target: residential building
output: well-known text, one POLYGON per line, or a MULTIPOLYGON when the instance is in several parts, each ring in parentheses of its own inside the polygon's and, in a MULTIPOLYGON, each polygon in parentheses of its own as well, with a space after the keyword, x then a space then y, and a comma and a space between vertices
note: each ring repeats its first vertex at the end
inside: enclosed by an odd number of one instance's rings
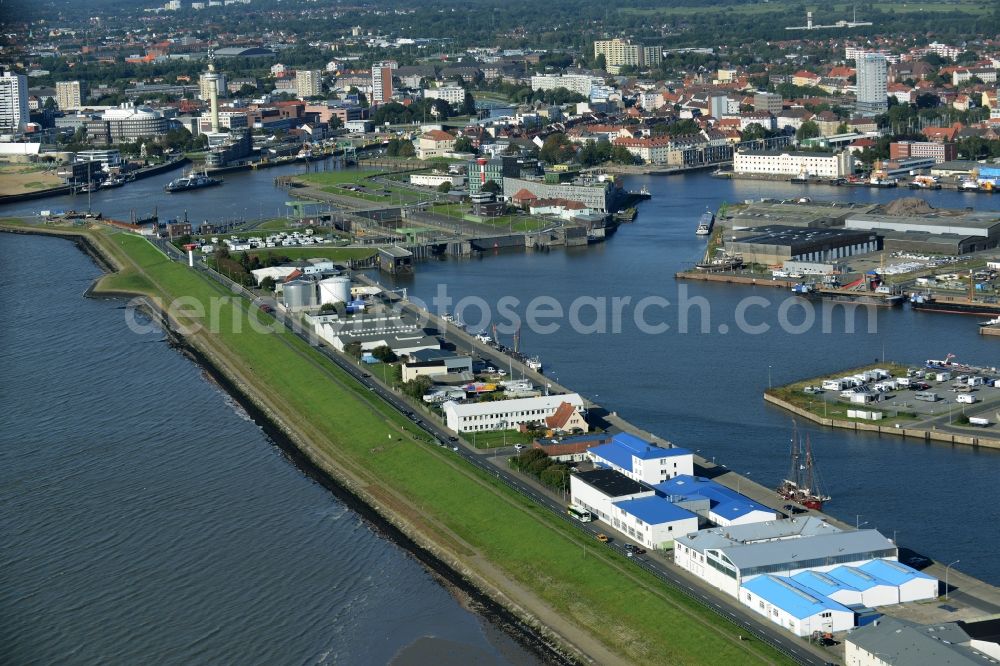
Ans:
POLYGON ((199 89, 198 98, 203 101, 208 101, 211 99, 213 88, 217 98, 226 96, 228 89, 226 82, 226 78, 224 72, 212 71, 202 73, 199 77, 199 89))
POLYGON ((450 85, 441 87, 423 90, 423 95, 425 99, 439 99, 449 103, 454 109, 459 109, 465 101, 466 90, 460 86, 450 85))
POLYGON ((584 409, 583 401, 579 394, 568 394, 475 403, 459 403, 452 401, 447 402, 442 406, 448 428, 456 432, 471 432, 507 429, 515 429, 522 425, 545 423, 545 419, 553 415, 563 402, 568 403, 579 412, 584 409))
POLYGON ((957 145, 952 142, 923 142, 904 141, 889 143, 889 156, 891 160, 895 160, 916 157, 933 157, 935 164, 939 164, 957 159, 957 145))
POLYGON ((383 61, 372 64, 372 94, 370 102, 374 105, 384 104, 392 100, 393 94, 393 74, 399 65, 394 61, 383 61))
POLYGON ((612 441, 608 444, 590 449, 587 454, 595 466, 613 469, 632 479, 650 484, 662 483, 679 475, 693 475, 693 454, 686 449, 677 447, 663 448, 628 433, 620 433, 613 436, 612 441))
POLYGON ((322 78, 323 74, 322 70, 296 70, 295 84, 296 96, 301 99, 319 96, 323 94, 323 89, 322 78))
POLYGON ((69 110, 77 110, 83 106, 83 99, 84 93, 83 84, 78 80, 73 81, 64 81, 56 82, 56 99, 59 109, 64 111, 69 110))
POLYGON ((585 433, 589 430, 589 426, 580 410, 568 402, 562 402, 556 409, 554 413, 545 419, 544 424, 546 428, 554 433, 568 433, 581 434, 585 433))
POLYGON ((782 111, 783 105, 783 101, 780 94, 773 93, 762 91, 755 91, 753 99, 753 107, 756 112, 765 112, 777 116, 782 111))
POLYGON ((632 44, 628 41, 617 38, 610 40, 599 40, 594 43, 594 57, 605 56, 605 65, 608 72, 612 74, 618 74, 622 66, 631 66, 640 68, 657 66, 661 62, 662 54, 660 47, 646 46, 632 44))
POLYGON ((792 177, 804 175, 825 178, 841 178, 854 174, 854 160, 851 152, 846 150, 838 153, 829 153, 797 151, 773 151, 751 152, 737 151, 734 155, 734 172, 740 174, 786 175, 792 177))
POLYGON ((997 68, 989 67, 976 66, 978 67, 958 67, 953 69, 952 74, 952 84, 956 86, 969 81, 975 77, 984 83, 997 83, 997 68))
POLYGON ((589 99, 594 86, 601 87, 605 86, 603 78, 579 74, 544 74, 531 76, 530 85, 532 90, 552 90, 558 88, 563 88, 581 95, 589 99))
POLYGON ((0 132, 17 132, 22 130, 29 119, 28 96, 28 86, 26 76, 5 71, 0 78, 0 132))
POLYGON ((887 92, 887 62, 885 56, 877 53, 866 53, 861 55, 857 63, 856 73, 857 79, 856 108, 858 114, 864 116, 872 116, 886 113, 888 109, 887 92))
POLYGON ((447 152, 451 152, 454 148, 456 137, 450 133, 440 130, 432 130, 421 135, 417 142, 417 148, 416 152, 419 159, 427 159, 442 156, 447 152))

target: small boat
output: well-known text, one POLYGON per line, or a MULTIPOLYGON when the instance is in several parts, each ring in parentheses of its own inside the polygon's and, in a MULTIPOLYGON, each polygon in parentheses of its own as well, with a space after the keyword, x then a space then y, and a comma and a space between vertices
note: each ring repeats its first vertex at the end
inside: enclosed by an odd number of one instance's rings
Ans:
POLYGON ((180 192, 223 184, 223 179, 212 178, 203 173, 191 173, 183 177, 172 180, 164 188, 166 192, 171 193, 180 192))
POLYGON ((741 255, 737 254, 731 255, 720 250, 722 255, 704 263, 699 263, 695 265, 696 270, 709 271, 722 271, 740 268, 744 263, 741 255))
POLYGON ((696 235, 708 235, 711 233, 715 220, 715 214, 707 210, 702 215, 699 221, 696 231, 696 235))
POLYGON ((981 322, 979 324, 980 327, 987 327, 996 325, 1000 325, 1000 316, 981 322))
POLYGON ((784 499, 796 502, 810 509, 821 510, 825 501, 830 501, 830 497, 819 493, 814 473, 814 463, 811 451, 811 446, 807 437, 804 457, 797 431, 793 431, 793 435, 791 443, 791 467, 789 475, 777 489, 778 495, 784 499))
POLYGON ((126 178, 119 176, 110 176, 101 183, 101 189, 107 189, 121 187, 126 184, 126 178))
POLYGON ((540 360, 538 356, 530 358, 525 362, 528 368, 537 372, 542 372, 543 368, 542 362, 540 360))

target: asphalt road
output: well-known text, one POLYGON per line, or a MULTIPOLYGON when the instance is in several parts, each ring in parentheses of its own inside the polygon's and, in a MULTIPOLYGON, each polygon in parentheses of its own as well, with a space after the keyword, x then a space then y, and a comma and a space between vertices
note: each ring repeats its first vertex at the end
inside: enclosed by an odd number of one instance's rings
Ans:
MULTIPOLYGON (((455 434, 416 411, 403 396, 390 388, 364 368, 325 345, 316 347, 313 340, 288 320, 281 318, 288 328, 331 360, 352 377, 395 408, 432 436, 441 446, 455 449, 455 454, 494 477, 594 538, 595 547, 607 547, 626 556, 626 539, 616 536, 603 545, 595 538, 598 533, 610 531, 597 523, 582 523, 567 517, 565 503, 562 499, 542 490, 500 465, 494 464, 492 451, 476 450, 464 440, 452 441, 455 434)), ((804 643, 767 623, 762 622, 749 610, 690 578, 660 556, 648 554, 630 558, 632 562, 739 627, 741 636, 764 642, 799 663, 811 666, 824 666, 832 656, 804 643)), ((214 280, 242 293, 256 305, 262 303, 262 299, 209 268, 202 262, 196 262, 196 268, 214 280)), ((186 263, 185 255, 165 241, 157 241, 167 254, 179 262, 186 263)), ((507 358, 490 347, 478 343, 478 351, 498 361, 507 358)), ((497 459, 501 461, 514 452, 513 447, 507 447, 497 459)))

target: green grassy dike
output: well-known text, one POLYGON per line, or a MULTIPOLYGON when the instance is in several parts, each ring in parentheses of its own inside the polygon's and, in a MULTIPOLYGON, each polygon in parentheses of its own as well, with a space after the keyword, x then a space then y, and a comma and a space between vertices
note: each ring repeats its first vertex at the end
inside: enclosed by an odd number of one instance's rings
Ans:
MULTIPOLYGON (((296 442, 323 467, 341 470, 407 527, 445 551, 477 577, 500 589, 508 598, 596 660, 607 664, 609 653, 626 662, 685 664, 750 663, 790 663, 783 655, 755 641, 739 641, 737 628, 668 587, 459 459, 448 450, 427 444, 428 436, 352 380, 344 372, 281 326, 268 333, 255 332, 247 318, 269 319, 221 287, 184 266, 170 261, 145 239, 128 234, 93 230, 84 233, 119 266, 119 272, 102 278, 95 291, 136 292, 167 302, 180 297, 217 313, 218 331, 189 334, 188 341, 217 361, 239 384, 249 385, 291 433, 296 442), (552 621, 552 611, 569 624, 562 627, 552 621), (228 295, 226 302, 211 304, 212 298, 228 295), (586 645, 596 639, 604 649, 586 645)), ((176 323, 191 319, 178 314, 176 323)))

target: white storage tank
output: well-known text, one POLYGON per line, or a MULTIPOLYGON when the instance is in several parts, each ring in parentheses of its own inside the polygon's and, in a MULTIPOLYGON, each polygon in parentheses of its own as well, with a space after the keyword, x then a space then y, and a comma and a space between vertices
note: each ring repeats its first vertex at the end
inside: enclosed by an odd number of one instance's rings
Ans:
POLYGON ((283 295, 285 306, 291 310, 306 308, 316 305, 316 295, 314 282, 301 280, 295 280, 284 284, 283 289, 283 295))
POLYGON ((332 277, 319 282, 319 290, 320 304, 335 303, 347 303, 351 301, 351 282, 349 278, 345 277, 332 277))

